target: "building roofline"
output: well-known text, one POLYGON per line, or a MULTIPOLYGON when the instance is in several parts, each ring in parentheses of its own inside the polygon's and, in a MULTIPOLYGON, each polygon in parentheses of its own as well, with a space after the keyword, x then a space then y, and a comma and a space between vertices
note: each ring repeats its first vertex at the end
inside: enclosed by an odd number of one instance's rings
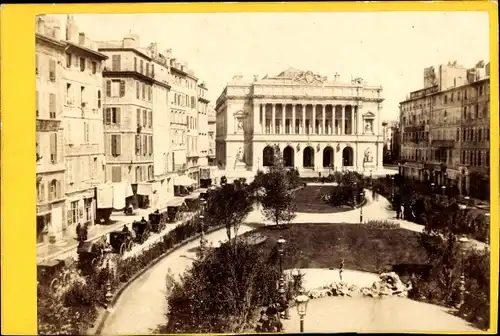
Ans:
POLYGON ((137 49, 133 48, 128 48, 120 47, 116 46, 118 47, 104 47, 98 48, 98 50, 103 52, 120 51, 129 51, 134 53, 145 58, 149 61, 150 61, 154 60, 149 56, 143 52, 137 49))
POLYGON ((92 55, 96 58, 100 59, 101 60, 105 60, 109 57, 97 51, 91 49, 84 46, 80 45, 67 41, 65 41, 69 49, 74 48, 81 50, 87 53, 92 55))

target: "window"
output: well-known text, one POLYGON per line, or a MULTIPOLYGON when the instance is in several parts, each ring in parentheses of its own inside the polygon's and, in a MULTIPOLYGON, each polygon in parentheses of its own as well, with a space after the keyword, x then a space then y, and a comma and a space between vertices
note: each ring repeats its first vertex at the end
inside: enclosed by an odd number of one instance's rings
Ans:
POLYGON ((136 151, 136 155, 140 155, 141 153, 141 142, 140 135, 136 135, 135 142, 136 151))
POLYGON ((149 63, 146 63, 146 76, 149 76, 149 63))
POLYGON ((68 214, 67 216, 68 220, 68 224, 70 225, 78 222, 78 201, 72 201, 70 205, 70 210, 68 210, 68 214))
POLYGON ((112 156, 117 156, 121 155, 121 135, 117 134, 112 134, 111 137, 111 152, 112 156))
POLYGON ((115 166, 111 168, 111 178, 112 182, 121 182, 121 167, 119 166, 115 166))
POLYGON ((121 69, 121 55, 112 55, 112 70, 115 71, 120 71, 121 69))
POLYGON ((148 85, 148 100, 151 101, 152 99, 152 86, 148 85))
POLYGON ((85 143, 89 143, 90 139, 89 134, 89 126, 88 122, 84 122, 84 141, 85 143))
POLYGON ((140 182, 141 180, 141 170, 139 166, 138 165, 135 169, 135 176, 136 182, 140 182))
POLYGON ((101 91, 99 90, 97 92, 98 106, 97 106, 99 110, 102 106, 101 95, 101 91))
POLYGON ((80 93, 81 100, 80 98, 81 103, 81 107, 84 108, 86 107, 87 103, 85 95, 85 87, 83 86, 81 86, 81 95, 80 93))
POLYGON ((196 100, 194 96, 192 96, 191 99, 191 108, 196 108, 196 100))
POLYGON ((139 99, 140 99, 140 83, 138 80, 136 83, 136 98, 139 99))
POLYGON ((49 184, 49 201, 55 200, 59 198, 60 196, 58 192, 60 188, 60 185, 58 181, 54 179, 49 184))
POLYGON ((92 74, 96 74, 97 72, 97 63, 94 61, 92 61, 92 74))
POLYGON ((142 99, 146 99, 146 87, 144 83, 142 83, 142 99))
POLYGON ((144 155, 144 156, 148 154, 148 142, 147 135, 143 135, 142 141, 143 139, 142 150, 142 155, 144 155))
POLYGON ((154 64, 151 64, 151 77, 154 77, 154 64))
POLYGON ((56 164, 57 162, 57 133, 53 132, 55 133, 50 133, 50 161, 52 164, 56 164))
POLYGON ((143 127, 146 127, 147 125, 147 111, 145 108, 143 111, 143 127))
POLYGON ((141 109, 137 109, 137 126, 141 126, 141 109))
POLYGON ((153 172, 153 166, 149 165, 151 166, 148 166, 148 180, 152 180, 154 179, 153 172))
POLYGON ((105 124, 109 125, 110 124, 120 124, 120 117, 121 113, 120 108, 114 107, 112 108, 106 108, 105 111, 105 116, 104 120, 105 124))
POLYGON ((49 77, 50 81, 55 81, 56 79, 56 61, 54 59, 50 59, 49 64, 49 77))
POLYGON ((151 155, 153 154, 153 138, 152 136, 148 136, 148 143, 149 141, 148 150, 148 154, 151 155))
POLYGON ((85 58, 81 57, 79 59, 80 71, 83 72, 85 71, 86 61, 85 63, 85 58))
POLYGON ((134 71, 137 71, 137 57, 134 57, 134 71))
POLYGON ((37 186, 37 193, 38 201, 40 202, 44 202, 45 200, 45 185, 44 181, 40 181, 40 182, 37 186))
POLYGON ((125 81, 123 80, 108 80, 106 83, 106 93, 107 97, 124 97, 125 95, 125 81))
POLYGON ((444 97, 444 104, 447 104, 448 98, 446 94, 444 97))
POLYGON ((456 131, 456 141, 460 141, 460 131, 458 128, 456 131))
POLYGON ((153 124, 152 118, 153 120, 153 113, 151 109, 149 112, 148 110, 148 125, 151 129, 153 124))
POLYGON ((477 133, 477 141, 481 141, 483 140, 482 135, 482 129, 479 129, 477 133))
POLYGON ((141 74, 143 73, 144 69, 143 70, 144 66, 144 63, 142 59, 140 61, 140 70, 139 70, 141 74))

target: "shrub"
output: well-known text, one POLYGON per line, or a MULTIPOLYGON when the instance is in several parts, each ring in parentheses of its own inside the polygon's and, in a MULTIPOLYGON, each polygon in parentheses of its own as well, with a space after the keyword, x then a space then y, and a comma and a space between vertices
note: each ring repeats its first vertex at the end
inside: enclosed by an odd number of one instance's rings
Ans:
POLYGON ((371 220, 366 223, 366 225, 369 227, 375 229, 398 229, 400 228, 400 224, 394 222, 388 221, 371 220))
POLYGON ((224 244, 219 248, 215 249, 201 261, 194 263, 192 268, 183 276, 182 282, 176 284, 171 294, 167 299, 169 308, 167 315, 168 320, 167 324, 159 328, 159 333, 213 333, 236 332, 245 329, 252 316, 252 312, 257 308, 267 304, 272 300, 277 300, 276 282, 279 276, 277 257, 275 251, 269 255, 264 254, 258 249, 238 241, 234 249, 228 244, 224 244))

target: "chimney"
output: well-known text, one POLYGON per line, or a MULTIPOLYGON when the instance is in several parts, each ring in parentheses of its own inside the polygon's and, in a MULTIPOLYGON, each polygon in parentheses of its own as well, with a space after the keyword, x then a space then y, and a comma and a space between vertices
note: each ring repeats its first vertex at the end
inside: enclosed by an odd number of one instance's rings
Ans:
POLYGON ((79 34, 79 39, 78 44, 82 46, 85 46, 85 33, 81 32, 79 34))

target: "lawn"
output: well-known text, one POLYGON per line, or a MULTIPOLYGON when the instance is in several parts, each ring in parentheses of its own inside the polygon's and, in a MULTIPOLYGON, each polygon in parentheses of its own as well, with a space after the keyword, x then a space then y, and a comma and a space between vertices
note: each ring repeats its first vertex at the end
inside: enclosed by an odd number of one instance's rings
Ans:
POLYGON ((347 206, 343 207, 335 207, 325 202, 321 199, 321 196, 329 194, 334 186, 307 186, 296 191, 295 190, 294 197, 295 212, 308 213, 335 213, 347 211, 352 210, 352 208, 347 206))
POLYGON ((277 229, 273 226, 262 227, 253 232, 269 237, 262 247, 270 252, 281 235, 287 240, 284 258, 284 267, 289 268, 338 268, 342 259, 344 259, 344 267, 348 269, 372 272, 381 272, 389 269, 392 264, 411 263, 422 264, 427 262, 427 256, 425 251, 419 244, 418 233, 403 229, 384 229, 370 228, 366 226, 349 224, 294 224, 285 229, 277 229))

